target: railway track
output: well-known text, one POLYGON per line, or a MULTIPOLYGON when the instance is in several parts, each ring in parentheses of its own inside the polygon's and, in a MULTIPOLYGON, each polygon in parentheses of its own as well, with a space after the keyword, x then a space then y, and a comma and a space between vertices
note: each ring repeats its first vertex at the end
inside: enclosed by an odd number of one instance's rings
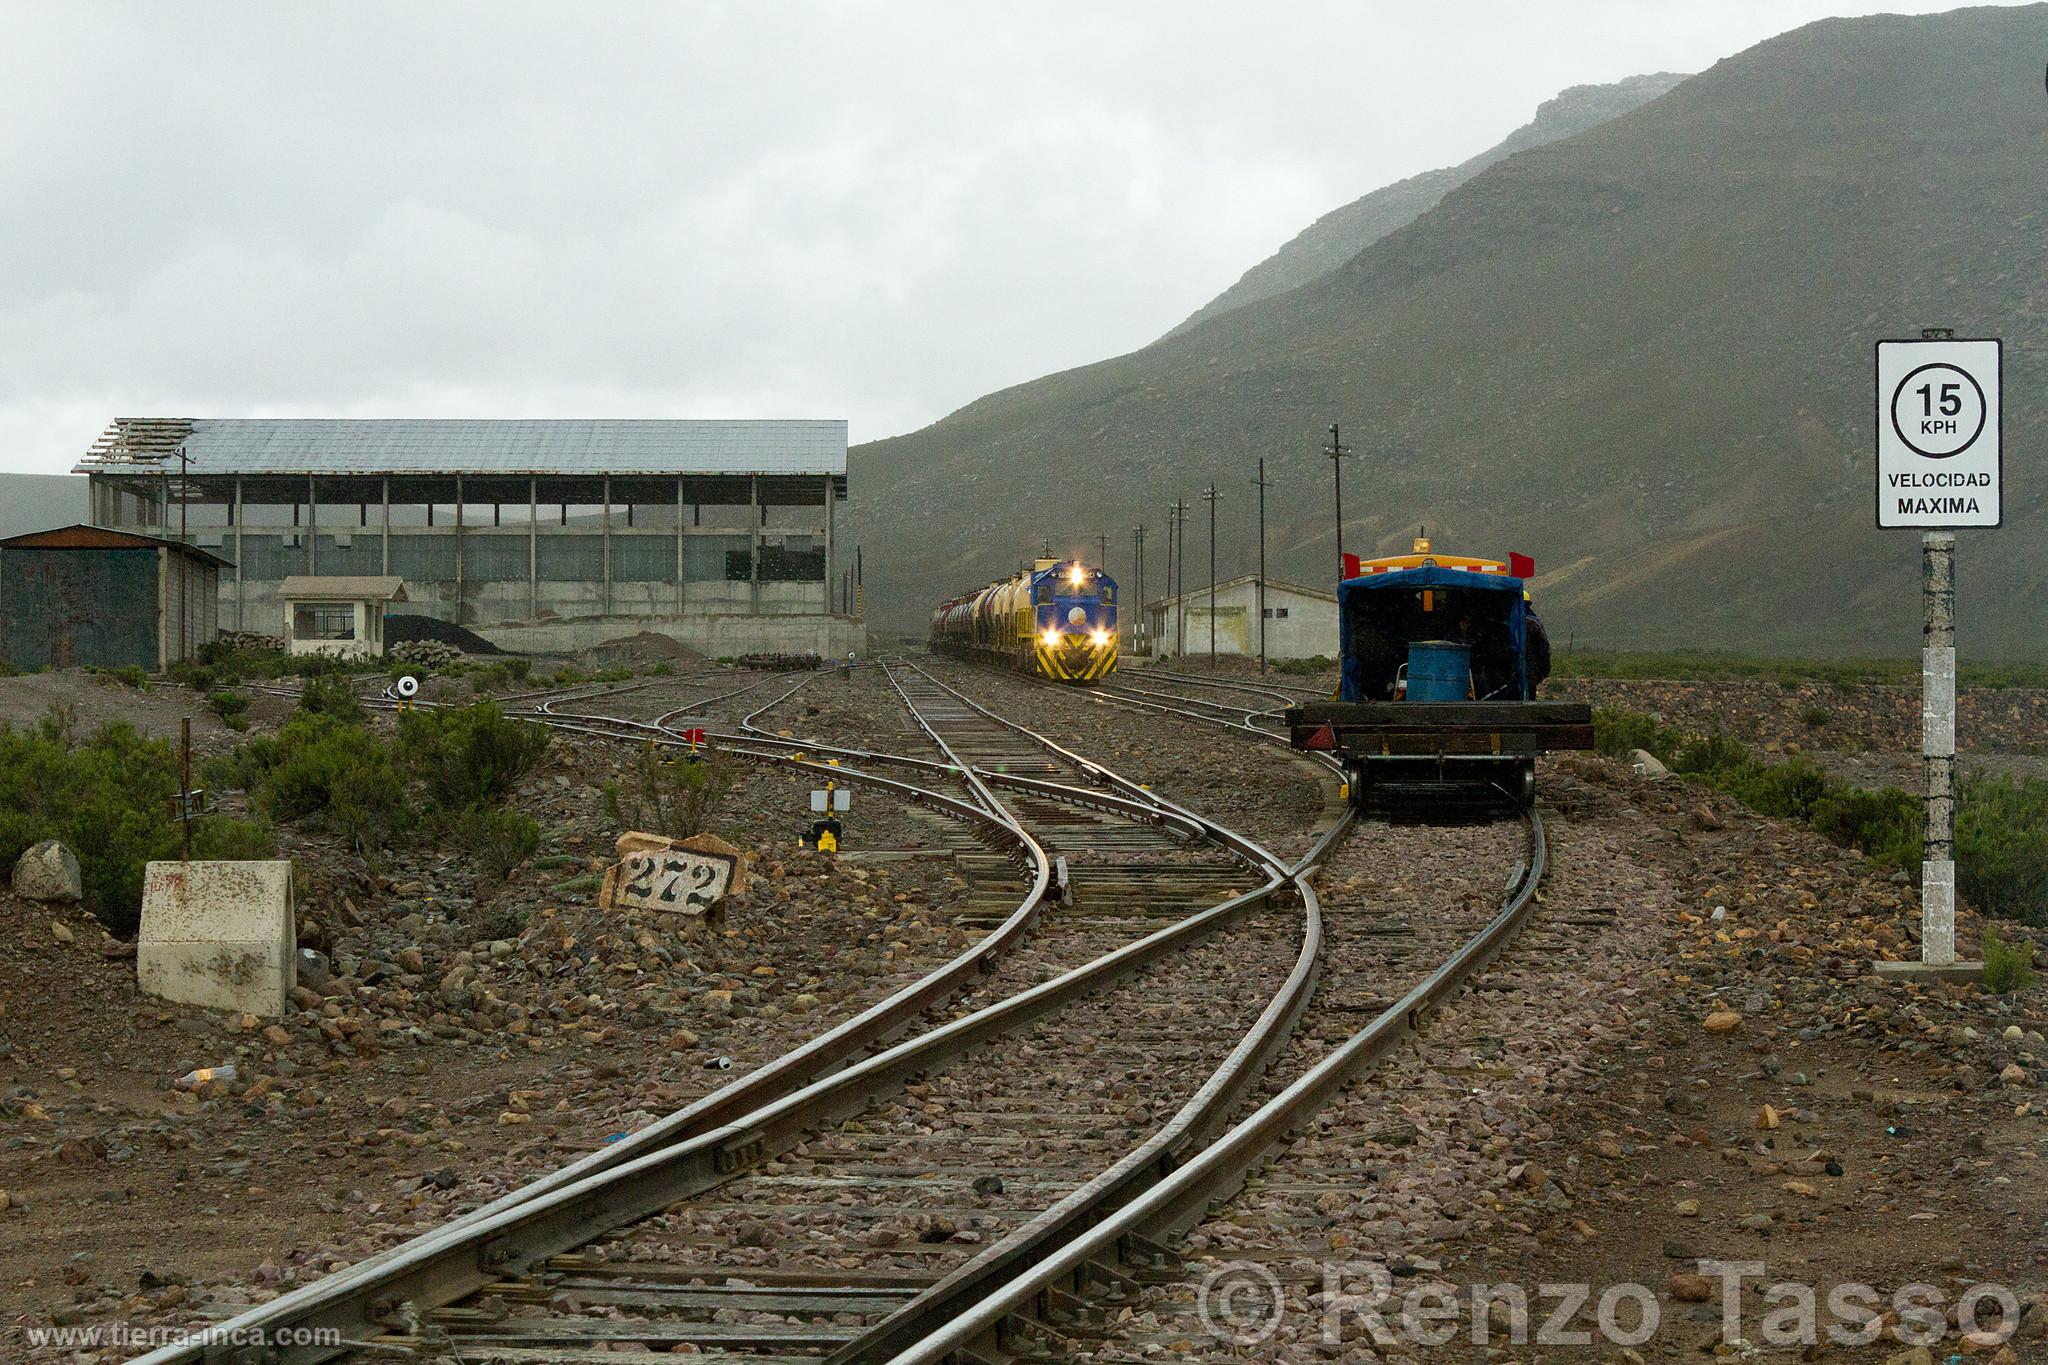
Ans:
MULTIPOLYGON (((1329 861, 1333 879, 1360 857, 1399 857, 1398 848, 1338 851, 1349 813, 1293 865, 998 715, 917 668, 884 671, 931 744, 935 758, 769 736, 759 719, 815 680, 810 674, 745 716, 720 742, 747 757, 829 771, 943 812, 1016 870, 1017 905, 971 925, 980 938, 967 952, 862 1014, 676 1114, 439 1230, 244 1315, 231 1328, 334 1325, 356 1348, 467 1360, 668 1360, 679 1349, 713 1361, 976 1362, 1062 1358, 1079 1349, 1112 1359, 1156 1357, 1160 1343, 1135 1340, 1103 1306, 1183 1302, 1175 1239, 1235 1192, 1313 1116, 1503 950, 1528 915, 1546 858, 1541 821, 1531 816, 1505 893, 1463 896, 1437 914, 1348 914, 1328 926, 1308 874, 1329 861)), ((705 701, 639 720, 599 709, 608 693, 584 693, 569 707, 537 701, 535 718, 574 733, 673 744, 669 724, 705 701)), ((1271 738, 1244 707, 1154 696, 1142 704, 1271 738)), ((314 1361, 333 1349, 287 1347, 254 1354, 172 1348, 146 1360, 314 1361)))
MULTIPOLYGON (((748 1178, 775 1192, 783 1153, 913 1083, 972 1049, 992 1044, 982 1089, 962 1070, 961 1097, 1003 1088, 1008 1106, 1030 1100, 1028 1058, 1091 1056, 1063 1100, 1071 1123, 1102 1124, 1103 1087, 1121 1085, 1138 1106, 1125 1116, 1137 1120, 1169 1072, 1190 1085, 1215 1058, 1191 1041, 1188 1011, 1245 1011, 1245 961, 1257 958, 1279 988, 1243 1038, 1199 1082, 1180 1114, 1093 1181, 1084 1162, 1056 1213, 1108 1176, 1147 1171, 1197 1134, 1191 1114, 1219 1121, 1229 1099, 1252 1081, 1311 985, 1320 931, 1313 890, 1264 850, 1043 741, 1028 773, 984 770, 953 745, 986 743, 1022 756, 1021 744, 997 737, 984 710, 942 702, 952 690, 927 680, 910 684, 939 715, 919 717, 948 760, 889 759, 955 775, 975 793, 974 803, 842 765, 833 772, 928 802, 1013 844, 1031 871, 1018 910, 962 956, 864 1014, 692 1106, 439 1230, 248 1313, 227 1326, 233 1333, 327 1326, 345 1343, 377 1350, 451 1347, 466 1325, 578 1266, 554 1261, 567 1253, 602 1258, 619 1228, 657 1228, 671 1207, 748 1178), (1092 912, 1073 915, 1056 954, 1040 950, 1016 964, 1039 981, 1002 983, 908 1041, 873 1050, 993 965, 996 946, 1013 947, 1047 900, 1051 866, 1046 850, 989 789, 991 781, 1021 793, 1018 800, 1092 814, 1059 830, 1076 864, 1169 852, 1184 857, 1189 840, 1215 844, 1182 892, 1197 909, 1142 890, 1142 880, 1105 878, 1091 888, 1092 912), (1150 994, 1131 995, 1133 1018, 1152 1022, 1105 1052, 1095 1017, 1066 1013, 1073 1004, 1124 983, 1144 970, 1150 994), (1291 897, 1301 900, 1300 934, 1260 921, 1259 912, 1291 897), (1102 814, 1147 828, 1146 840, 1104 839, 1102 814), (1276 936, 1299 940, 1291 956, 1274 952, 1276 936), (1052 780, 1069 774, 1099 785, 1086 789, 1052 780)), ((896 1304, 909 1284, 852 1283, 807 1299, 846 1307, 867 1294, 890 1325, 933 1295, 957 1295, 956 1280, 982 1258, 896 1304)), ((1057 1180, 1036 1187, 1019 1175, 1023 1205, 977 1231, 996 1237, 1008 1268, 1017 1238, 1043 1243, 1044 1200, 1061 1192, 1057 1180)), ((617 738, 652 739, 661 724, 540 703, 536 715, 559 728, 617 738)), ((147 1359, 324 1359, 332 1349, 287 1347, 243 1357, 204 1348, 161 1351, 147 1359)), ((952 1169, 983 1199, 997 1197, 988 1180, 1006 1183, 968 1140, 952 1169)), ((740 752, 807 766, 817 762, 742 731, 740 752)), ((761 1309, 751 1280, 707 1312, 712 1319, 761 1309)), ((699 1285, 669 1302, 658 1288, 624 1291, 671 1307, 711 1302, 699 1285)), ((597 1348, 618 1337, 609 1329, 573 1339, 597 1348)), ((953 1216, 940 1207, 919 1230, 921 1237, 953 1216)), ((571 1342, 553 1340, 533 1348, 558 1359, 571 1342)), ((969 1109, 956 1127, 971 1140, 978 1123, 969 1109)), ((1088 1141, 1122 1145, 1106 1130, 1088 1141)))

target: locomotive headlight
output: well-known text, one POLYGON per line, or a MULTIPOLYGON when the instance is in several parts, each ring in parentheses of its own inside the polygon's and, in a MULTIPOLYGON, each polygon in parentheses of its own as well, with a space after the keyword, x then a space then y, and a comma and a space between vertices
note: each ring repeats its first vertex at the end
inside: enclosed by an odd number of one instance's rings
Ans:
POLYGON ((1097 647, 1106 646, 1109 642, 1109 633, 1102 629, 1096 629, 1091 634, 1090 638, 1093 645, 1097 647))
POLYGON ((1070 568, 1069 575, 1069 583, 1078 587, 1085 581, 1085 570, 1077 564, 1070 568))
POLYGON ((1048 648, 1057 648, 1061 639, 1060 632, 1055 629, 1048 629, 1042 636, 1043 643, 1048 648))

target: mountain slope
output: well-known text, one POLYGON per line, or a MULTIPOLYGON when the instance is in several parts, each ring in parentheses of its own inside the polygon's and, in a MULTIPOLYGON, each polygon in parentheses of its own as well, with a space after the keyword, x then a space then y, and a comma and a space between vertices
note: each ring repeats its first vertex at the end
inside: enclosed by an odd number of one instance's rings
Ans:
MULTIPOLYGON (((2048 284, 2039 267, 2047 220, 2048 123, 2037 62, 2048 43, 2048 6, 1819 22, 1754 47, 1607 125, 1503 160, 1315 284, 1232 311, 1136 353, 991 394, 923 431, 856 449, 853 517, 868 548, 870 597, 908 624, 931 598, 1009 568, 1044 535, 1076 548, 1141 520, 1153 527, 1150 590, 1158 591, 1165 503, 1214 479, 1221 487, 1219 573, 1241 572, 1249 560, 1252 460, 1269 456, 1272 573, 1326 582, 1335 558, 1322 430, 1337 418, 1360 453, 1346 471, 1347 548, 1394 548, 1424 522, 1445 546, 1538 556, 1544 610, 1561 638, 1616 645, 1722 644, 1774 649, 1908 651, 1917 647, 1917 552, 1910 532, 1877 533, 1872 518, 1872 342, 1934 323, 2007 339, 2007 527, 1964 536, 1962 629, 1966 648, 2033 653, 2048 626, 2048 550, 2039 485, 2048 284)), ((1200 520, 1187 535, 1193 564, 1207 574, 1200 520)))
POLYGON ((87 514, 87 482, 82 476, 12 474, 0 473, 0 538, 85 521, 87 514))
POLYGON ((1166 335, 1175 335, 1225 312, 1303 286, 1339 267, 1367 246, 1421 216, 1453 190, 1492 165, 1520 151, 1567 138, 1627 112, 1663 94, 1686 78, 1679 73, 1654 73, 1611 84, 1573 86, 1540 105, 1534 118, 1495 146, 1458 165, 1426 172, 1378 189, 1324 215, 1166 335))

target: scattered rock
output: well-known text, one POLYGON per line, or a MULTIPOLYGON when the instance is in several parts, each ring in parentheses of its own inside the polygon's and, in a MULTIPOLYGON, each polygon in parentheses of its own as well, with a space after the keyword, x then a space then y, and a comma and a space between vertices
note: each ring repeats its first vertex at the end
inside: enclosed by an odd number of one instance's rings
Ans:
POLYGON ((1683 1303, 1705 1303, 1713 1296, 1713 1281, 1705 1275, 1687 1272, 1672 1274, 1669 1281, 1669 1288, 1672 1298, 1683 1303))
POLYGON ((76 903, 82 899, 82 877, 77 859, 60 841, 47 839, 28 847, 16 862, 12 876, 12 889, 16 895, 31 901, 76 903))
POLYGON ((1702 1025, 1707 1031, 1717 1033, 1726 1033, 1735 1029, 1741 1024, 1743 1017, 1740 1013, 1732 1010, 1723 1009, 1714 1011, 1707 1015, 1702 1025))

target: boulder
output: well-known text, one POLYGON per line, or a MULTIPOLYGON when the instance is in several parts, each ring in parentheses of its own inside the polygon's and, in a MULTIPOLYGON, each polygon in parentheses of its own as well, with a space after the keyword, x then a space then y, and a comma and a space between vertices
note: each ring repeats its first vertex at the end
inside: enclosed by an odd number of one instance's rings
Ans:
POLYGON ((44 902, 78 902, 82 897, 82 882, 80 866, 75 856, 59 841, 51 839, 34 844, 21 855, 12 872, 12 888, 15 894, 29 900, 44 902))
POLYGON ((1668 767, 1648 751, 1639 748, 1632 751, 1630 761, 1636 772, 1648 779, 1654 781, 1670 776, 1668 767))

